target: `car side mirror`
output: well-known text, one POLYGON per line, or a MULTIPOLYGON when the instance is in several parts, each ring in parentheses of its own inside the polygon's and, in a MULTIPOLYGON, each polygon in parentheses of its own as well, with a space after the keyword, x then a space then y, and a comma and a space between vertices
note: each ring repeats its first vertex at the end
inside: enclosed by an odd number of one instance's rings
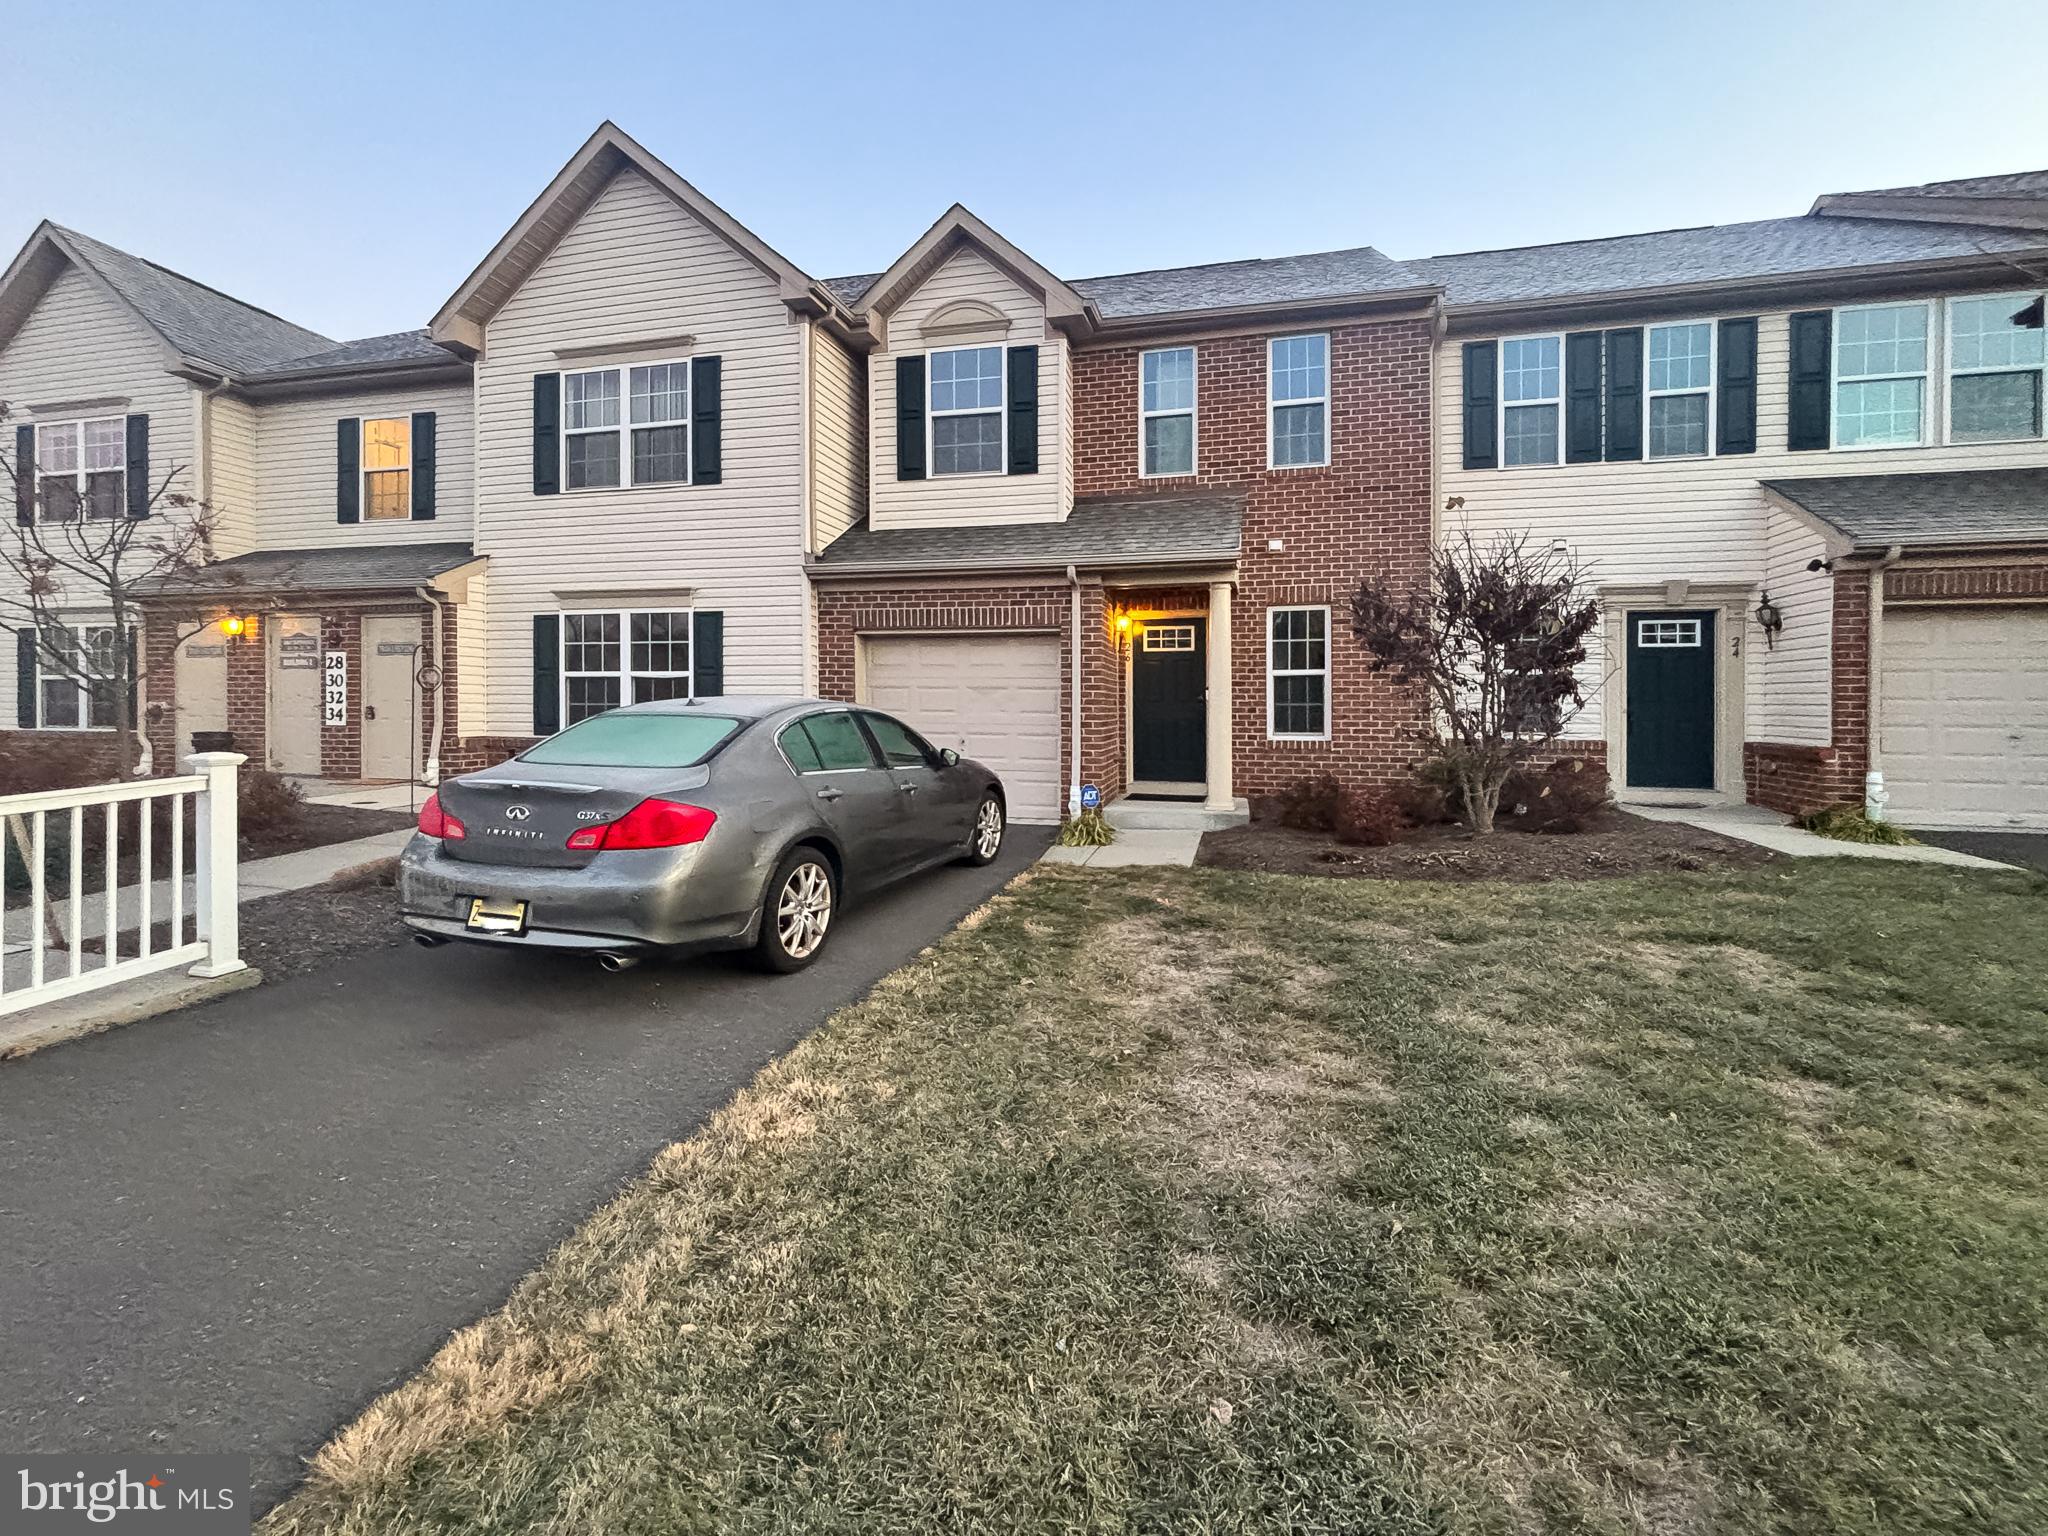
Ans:
POLYGON ((958 765, 961 760, 961 754, 955 749, 949 747, 941 749, 939 756, 943 766, 950 768, 958 765))

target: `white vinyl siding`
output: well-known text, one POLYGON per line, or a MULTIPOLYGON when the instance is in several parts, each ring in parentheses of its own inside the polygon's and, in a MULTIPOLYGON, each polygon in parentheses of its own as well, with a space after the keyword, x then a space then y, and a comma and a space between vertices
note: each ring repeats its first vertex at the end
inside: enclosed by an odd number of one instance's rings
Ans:
MULTIPOLYGON (((887 347, 870 354, 868 417, 871 521, 875 529, 1061 520, 1072 510, 1072 470, 1069 462, 1071 366, 1066 338, 1047 326, 1043 304, 971 247, 954 252, 887 316, 887 347), (983 345, 1038 347, 1039 470, 1036 474, 940 476, 911 481, 897 479, 896 359, 902 355, 983 345), (976 300, 1001 313, 1003 321, 965 335, 928 339, 921 334, 925 321, 960 300, 976 300)), ((926 383, 928 405, 932 395, 929 364, 926 383)))
POLYGON ((479 554, 489 555, 486 731, 519 736, 532 731, 532 621, 534 614, 599 607, 694 607, 724 612, 725 686, 734 693, 802 693, 806 686, 805 475, 804 465, 805 327, 792 321, 774 280, 636 171, 616 176, 490 322, 477 373, 481 433, 479 554), (534 495, 532 488, 532 379, 564 369, 556 348, 616 347, 618 363, 646 357, 636 342, 690 335, 694 354, 722 357, 722 483, 715 486, 648 485, 593 494, 534 495))
POLYGON ((844 346, 814 326, 811 332, 811 442, 813 530, 811 549, 821 551, 851 527, 865 506, 866 474, 865 402, 862 398, 860 363, 844 346))
MULTIPOLYGON (((215 553, 224 558, 249 551, 255 545, 260 482, 259 449, 261 415, 286 409, 282 404, 270 406, 264 414, 251 404, 220 392, 202 398, 201 409, 207 413, 207 480, 204 493, 215 515, 215 553)), ((327 453, 332 454, 333 428, 329 421, 327 453)))
POLYGON ((458 383, 421 389, 385 389, 263 403, 256 413, 255 425, 260 485, 260 545, 272 548, 320 548, 406 542, 459 542, 470 538, 473 517, 474 441, 470 388, 458 383), (364 523, 338 523, 335 472, 337 422, 406 418, 419 411, 435 414, 435 518, 414 520, 409 515, 367 522, 368 499, 363 500, 364 523))

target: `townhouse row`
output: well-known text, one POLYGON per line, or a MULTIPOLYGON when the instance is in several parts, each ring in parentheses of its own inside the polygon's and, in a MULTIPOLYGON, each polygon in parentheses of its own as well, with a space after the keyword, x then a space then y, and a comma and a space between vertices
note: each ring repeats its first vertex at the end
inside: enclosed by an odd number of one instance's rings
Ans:
POLYGON ((1865 771, 1881 767, 1900 815, 1929 824, 2048 825, 2048 447, 2042 424, 2048 173, 1831 197, 1800 218, 1410 261, 1355 250, 1069 281, 956 205, 880 274, 813 279, 608 123, 567 164, 422 331, 339 344, 71 231, 44 224, 0 281, 0 401, 7 401, 20 537, 132 515, 191 516, 150 499, 164 482, 210 510, 215 561, 141 601, 149 618, 130 662, 83 591, 57 634, 17 633, 17 730, 128 735, 71 659, 140 673, 139 731, 164 765, 211 731, 278 770, 337 779, 435 777, 484 764, 587 714, 649 697, 807 692, 871 703, 1000 768, 1019 820, 1055 818, 1083 789, 1199 801, 1220 816, 1313 772, 1374 784, 1409 770, 1418 705, 1371 671, 1344 623, 1349 593, 1369 574, 1419 580, 1434 538, 1511 529, 1569 548, 1589 567, 1606 611, 1571 747, 1604 756, 1625 797, 1749 799, 1790 810, 1862 795, 1865 771))

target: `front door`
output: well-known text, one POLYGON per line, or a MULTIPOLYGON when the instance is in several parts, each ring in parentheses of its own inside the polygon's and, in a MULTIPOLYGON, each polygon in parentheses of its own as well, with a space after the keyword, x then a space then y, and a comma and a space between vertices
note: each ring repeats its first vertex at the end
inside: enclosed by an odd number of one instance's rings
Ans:
POLYGON ((1135 636, 1132 663, 1132 771, 1134 780, 1199 785, 1206 781, 1206 621, 1200 617, 1147 621, 1135 636))
POLYGON ((227 651, 229 639, 216 621, 180 641, 174 657, 174 761, 180 764, 194 749, 191 741, 195 732, 215 732, 227 730, 227 651))
POLYGON ((417 776, 414 745, 418 739, 420 710, 415 678, 415 658, 421 642, 421 627, 418 615, 372 615, 364 617, 362 634, 363 704, 361 775, 366 779, 409 780, 417 776))
POLYGON ((1634 788, 1712 790, 1715 786, 1715 612, 1640 611, 1627 614, 1627 784, 1634 788))
POLYGON ((278 772, 317 775, 321 768, 322 650, 320 616, 304 614, 277 614, 270 622, 271 639, 268 726, 270 766, 278 772))

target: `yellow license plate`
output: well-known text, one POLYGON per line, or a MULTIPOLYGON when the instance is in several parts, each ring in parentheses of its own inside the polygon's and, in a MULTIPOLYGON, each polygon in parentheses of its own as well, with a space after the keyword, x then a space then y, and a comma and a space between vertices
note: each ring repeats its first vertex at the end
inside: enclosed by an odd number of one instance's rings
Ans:
POLYGON ((468 929, 492 932, 522 933, 526 926, 528 904, 524 901, 493 901, 486 898, 476 897, 471 899, 467 923, 468 929))

